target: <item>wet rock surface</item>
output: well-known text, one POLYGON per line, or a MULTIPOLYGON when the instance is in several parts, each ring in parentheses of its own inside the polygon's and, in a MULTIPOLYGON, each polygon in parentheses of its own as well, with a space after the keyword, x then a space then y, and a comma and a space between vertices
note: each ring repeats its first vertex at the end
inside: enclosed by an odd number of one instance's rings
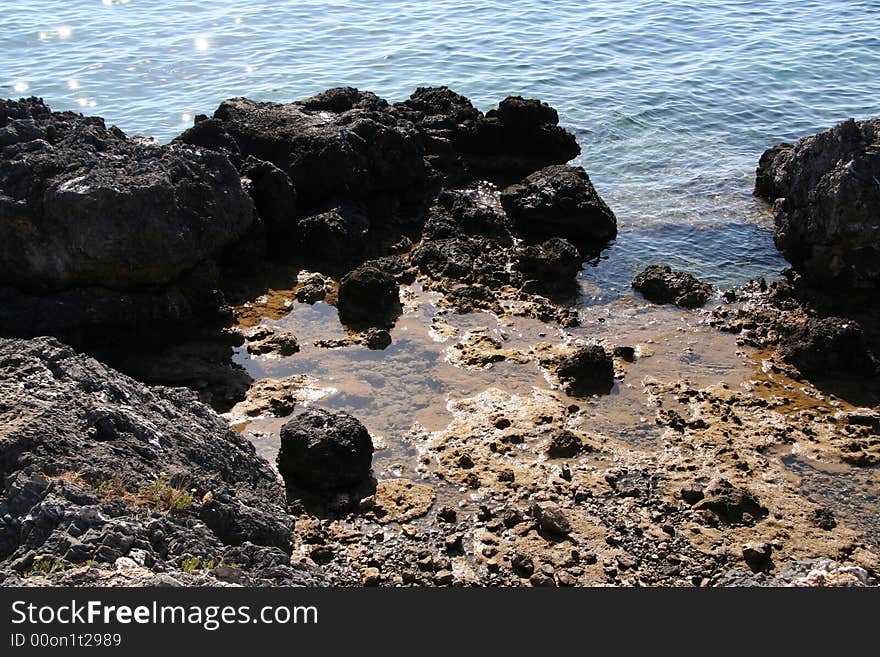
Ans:
POLYGON ((586 172, 582 167, 562 166, 550 166, 531 174, 522 181, 503 190, 500 197, 503 208, 522 233, 550 237, 561 237, 580 243, 601 244, 615 238, 617 234, 617 225, 615 215, 596 192, 586 172))
POLYGON ((651 265, 636 276, 632 284, 633 288, 641 293, 647 299, 655 303, 674 304, 686 308, 694 308, 704 305, 712 293, 712 286, 699 280, 687 273, 675 271, 667 266, 651 265))
POLYGON ((367 430, 357 419, 346 413, 314 408, 304 411, 287 422, 281 429, 281 446, 278 456, 278 468, 288 487, 316 492, 343 490, 355 487, 364 482, 369 476, 373 451, 373 442, 367 430))
POLYGON ((269 465, 257 455, 251 445, 187 390, 147 387, 50 338, 27 340, 0 340, 0 385, 4 402, 0 405, 3 489, 0 504, 4 521, 0 529, 0 568, 9 584, 33 577, 56 584, 119 583, 142 585, 161 582, 219 584, 230 579, 260 585, 320 585, 325 580, 317 569, 289 564, 294 522, 285 509, 283 491, 269 465))

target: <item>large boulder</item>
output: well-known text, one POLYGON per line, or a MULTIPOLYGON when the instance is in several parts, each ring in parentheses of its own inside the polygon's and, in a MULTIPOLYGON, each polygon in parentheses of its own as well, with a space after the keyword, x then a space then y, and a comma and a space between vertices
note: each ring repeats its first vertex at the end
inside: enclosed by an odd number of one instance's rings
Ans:
POLYGON ((350 88, 329 90, 313 98, 291 103, 258 102, 245 98, 225 100, 214 113, 214 118, 222 121, 224 130, 233 137, 242 154, 271 162, 288 174, 297 190, 299 200, 307 209, 335 196, 360 201, 384 193, 405 196, 424 188, 428 177, 420 135, 413 125, 386 110, 387 104, 373 94, 350 88))
POLYGON ((347 324, 357 326, 361 325, 382 326, 390 324, 402 311, 397 280, 392 272, 387 270, 379 263, 367 262, 345 275, 340 282, 337 304, 341 320, 347 324))
POLYGON ((253 446, 185 388, 149 388, 52 339, 38 338, 30 340, 0 339, 0 511, 0 571, 26 573, 42 558, 66 570, 91 561, 96 568, 112 568, 122 560, 177 577, 192 559, 212 578, 210 563, 233 562, 246 583, 319 584, 323 577, 314 570, 289 566, 293 521, 286 509, 284 495, 269 464, 256 454, 253 446))
POLYGON ((648 300, 660 304, 672 304, 687 308, 693 308, 701 306, 711 297, 713 289, 711 285, 697 279, 688 273, 676 271, 667 266, 655 265, 650 265, 635 277, 632 284, 633 288, 638 291, 648 300))
POLYGON ((179 143, 166 145, 129 137, 115 127, 107 129, 102 119, 70 113, 53 113, 40 99, 0 102, 0 221, 5 229, 0 249, 0 280, 22 290, 45 292, 92 285, 122 289, 168 283, 240 238, 254 222, 254 205, 242 187, 237 170, 220 154, 179 143))
POLYGON ((289 490, 302 490, 319 493, 337 491, 354 488, 368 479, 370 473, 373 450, 372 440, 366 428, 355 417, 343 412, 335 412, 318 408, 310 408, 291 419, 281 429, 281 446, 277 459, 278 468, 289 490))
POLYGON ((803 138, 795 144, 782 144, 768 150, 762 155, 757 169, 756 194, 772 202, 775 219, 775 242, 782 253, 811 284, 839 291, 841 287, 863 292, 875 291, 880 283, 880 140, 880 118, 861 121, 847 120, 824 132, 803 138))
POLYGON ((502 206, 517 228, 524 233, 547 237, 562 237, 577 242, 603 242, 616 238, 617 226, 615 215, 596 192, 586 172, 582 167, 564 166, 548 166, 528 176, 524 180, 505 189, 501 195, 502 206))

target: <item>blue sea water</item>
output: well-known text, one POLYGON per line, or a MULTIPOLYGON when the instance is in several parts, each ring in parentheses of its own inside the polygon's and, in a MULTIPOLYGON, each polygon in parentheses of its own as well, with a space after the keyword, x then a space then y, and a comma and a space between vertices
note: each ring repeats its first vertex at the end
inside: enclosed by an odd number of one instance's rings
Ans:
POLYGON ((772 275, 786 265, 773 248, 770 213, 751 195, 756 160, 766 147, 829 127, 842 119, 880 114, 880 2, 776 0, 674 0, 605 2, 522 0, 476 2, 375 0, 371 1, 258 0, 4 0, 0 13, 0 82, 6 96, 39 95, 54 108, 100 114, 126 131, 169 140, 188 126, 194 113, 209 113, 225 98, 239 95, 282 101, 305 97, 330 86, 351 85, 374 91, 392 101, 403 100, 416 86, 448 84, 486 111, 509 93, 538 97, 558 108, 563 123, 576 133, 584 151, 580 159, 622 225, 619 239, 582 278, 597 297, 614 296, 643 264, 666 261, 722 285, 734 285, 759 275, 772 275))

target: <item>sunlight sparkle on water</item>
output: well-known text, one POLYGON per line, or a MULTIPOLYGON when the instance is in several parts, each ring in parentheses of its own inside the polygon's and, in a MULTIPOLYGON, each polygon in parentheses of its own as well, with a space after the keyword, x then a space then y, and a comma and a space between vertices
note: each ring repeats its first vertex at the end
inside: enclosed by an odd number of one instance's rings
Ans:
POLYGON ((192 122, 193 118, 192 114, 186 113, 182 113, 181 116, 181 121, 184 123, 188 123, 192 122))
POLYGON ((12 86, 13 91, 17 93, 24 93, 28 91, 30 87, 26 82, 15 82, 12 86))
POLYGON ((207 38, 202 36, 198 36, 193 40, 193 44, 196 50, 201 51, 205 51, 209 49, 210 44, 207 38))
POLYGON ((81 87, 78 81, 72 79, 67 82, 68 89, 73 90, 77 90, 81 87))
POLYGON ((61 26, 56 29, 57 34, 60 39, 67 39, 71 37, 73 31, 71 27, 67 26, 61 26))

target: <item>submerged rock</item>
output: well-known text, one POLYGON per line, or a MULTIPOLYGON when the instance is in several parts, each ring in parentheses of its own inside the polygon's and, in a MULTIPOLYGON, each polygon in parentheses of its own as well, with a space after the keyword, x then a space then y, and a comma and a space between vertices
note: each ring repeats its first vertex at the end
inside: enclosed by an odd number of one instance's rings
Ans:
POLYGON ((816 286, 833 288, 844 295, 876 290, 880 280, 880 185, 880 119, 857 121, 849 119, 826 131, 801 139, 795 144, 782 144, 768 150, 762 155, 757 170, 755 193, 773 203, 776 245, 801 274, 816 286))
POLYGON ((712 293, 712 286, 697 279, 688 273, 676 271, 667 266, 651 265, 635 277, 632 286, 651 302, 662 304, 673 304, 686 308, 693 308, 701 306, 709 299, 712 293))
POLYGON ((299 414, 285 424, 281 430, 281 446, 277 460, 278 468, 289 490, 302 489, 312 492, 328 492, 354 488, 369 478, 373 449, 373 442, 366 428, 355 417, 343 412, 334 412, 318 408, 311 408, 299 414))
POLYGON ((562 166, 549 166, 530 175, 521 182, 506 188, 501 195, 501 203, 508 215, 523 233, 548 237, 563 237, 576 242, 603 242, 616 238, 617 226, 615 215, 596 192, 586 172, 582 167, 562 166))

